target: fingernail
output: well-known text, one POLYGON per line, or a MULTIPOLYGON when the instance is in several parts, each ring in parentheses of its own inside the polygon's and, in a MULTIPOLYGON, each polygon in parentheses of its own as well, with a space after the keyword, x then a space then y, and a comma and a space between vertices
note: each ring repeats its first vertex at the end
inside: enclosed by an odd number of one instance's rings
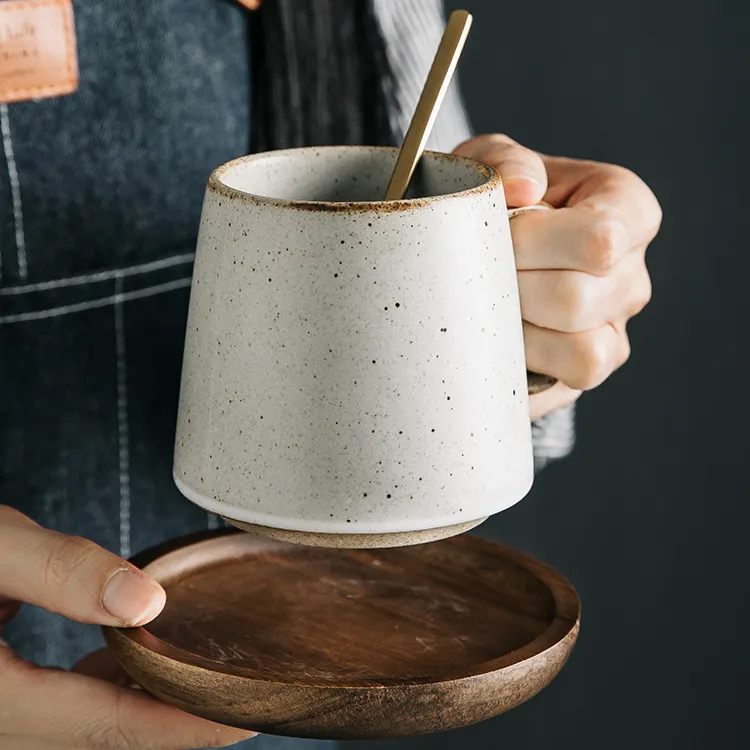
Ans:
POLYGON ((536 203, 542 198, 543 192, 542 187, 538 181, 532 177, 520 174, 516 174, 508 177, 503 177, 503 184, 507 205, 514 207, 531 205, 536 203))
POLYGON ((521 174, 517 174, 509 176, 504 176, 502 179, 503 184, 507 186, 511 183, 521 181, 523 181, 531 184, 536 190, 541 191, 541 185, 534 177, 521 174))
POLYGON ((105 610, 126 625, 133 626, 140 625, 153 619, 163 608, 166 600, 166 595, 162 588, 146 579, 128 570, 118 570, 113 573, 105 585, 102 597, 102 604, 105 610))

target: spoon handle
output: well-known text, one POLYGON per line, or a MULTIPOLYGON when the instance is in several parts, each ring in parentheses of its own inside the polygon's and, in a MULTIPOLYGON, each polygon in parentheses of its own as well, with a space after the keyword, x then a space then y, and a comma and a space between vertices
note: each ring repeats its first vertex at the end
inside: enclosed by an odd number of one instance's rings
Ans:
POLYGON ((452 13, 437 51, 414 114, 400 150, 385 196, 385 200, 398 200, 403 198, 418 162, 421 156, 448 87, 451 81, 472 22, 472 17, 467 11, 457 10, 452 13))

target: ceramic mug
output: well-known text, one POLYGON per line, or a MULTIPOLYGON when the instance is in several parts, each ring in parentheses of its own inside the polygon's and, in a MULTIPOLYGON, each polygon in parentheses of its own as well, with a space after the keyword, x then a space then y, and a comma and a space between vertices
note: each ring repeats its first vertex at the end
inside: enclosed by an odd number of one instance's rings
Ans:
POLYGON ((532 486, 533 464, 527 378, 515 262, 501 178, 490 166, 454 155, 425 152, 406 200, 382 201, 397 150, 372 147, 310 147, 247 156, 220 166, 210 177, 203 206, 190 300, 175 449, 174 479, 186 498, 240 527, 277 538, 324 546, 371 547, 419 543, 463 532, 523 498, 532 486))

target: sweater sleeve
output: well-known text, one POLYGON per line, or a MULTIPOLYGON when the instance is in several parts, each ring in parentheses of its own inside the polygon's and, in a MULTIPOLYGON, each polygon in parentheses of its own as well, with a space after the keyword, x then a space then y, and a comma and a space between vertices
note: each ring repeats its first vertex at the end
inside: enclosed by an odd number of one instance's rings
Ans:
MULTIPOLYGON (((445 14, 442 0, 413 0, 408 3, 397 3, 392 0, 372 0, 375 14, 385 46, 389 66, 392 72, 390 119, 391 128, 398 138, 404 137, 445 26, 445 14)), ((541 418, 532 423, 535 468, 537 472, 550 462, 568 455, 574 446, 574 405, 556 411, 541 418)), ((427 145, 428 149, 449 152, 473 135, 457 81, 455 77, 447 92, 427 145)))
POLYGON ((570 453, 574 445, 575 439, 574 419, 575 415, 575 405, 571 405, 548 414, 532 423, 532 432, 535 470, 539 471, 551 461, 565 457, 570 453))

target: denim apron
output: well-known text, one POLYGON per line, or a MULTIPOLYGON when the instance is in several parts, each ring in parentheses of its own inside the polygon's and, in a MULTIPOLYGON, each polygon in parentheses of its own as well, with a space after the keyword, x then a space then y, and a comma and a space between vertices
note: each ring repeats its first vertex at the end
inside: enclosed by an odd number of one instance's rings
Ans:
MULTIPOLYGON (((195 240, 206 177, 214 166, 248 152, 250 140, 250 15, 234 0, 176 0, 75 2, 81 81, 75 95, 0 106, 3 152, 0 156, 0 503, 13 506, 50 529, 86 537, 125 557, 146 547, 192 531, 219 526, 217 520, 190 503, 176 491, 170 473, 184 331, 195 240)), ((46 665, 68 667, 103 643, 98 627, 84 626, 26 605, 3 634, 20 655, 46 665)), ((248 744, 257 750, 333 746, 328 744, 262 736, 248 744)))

